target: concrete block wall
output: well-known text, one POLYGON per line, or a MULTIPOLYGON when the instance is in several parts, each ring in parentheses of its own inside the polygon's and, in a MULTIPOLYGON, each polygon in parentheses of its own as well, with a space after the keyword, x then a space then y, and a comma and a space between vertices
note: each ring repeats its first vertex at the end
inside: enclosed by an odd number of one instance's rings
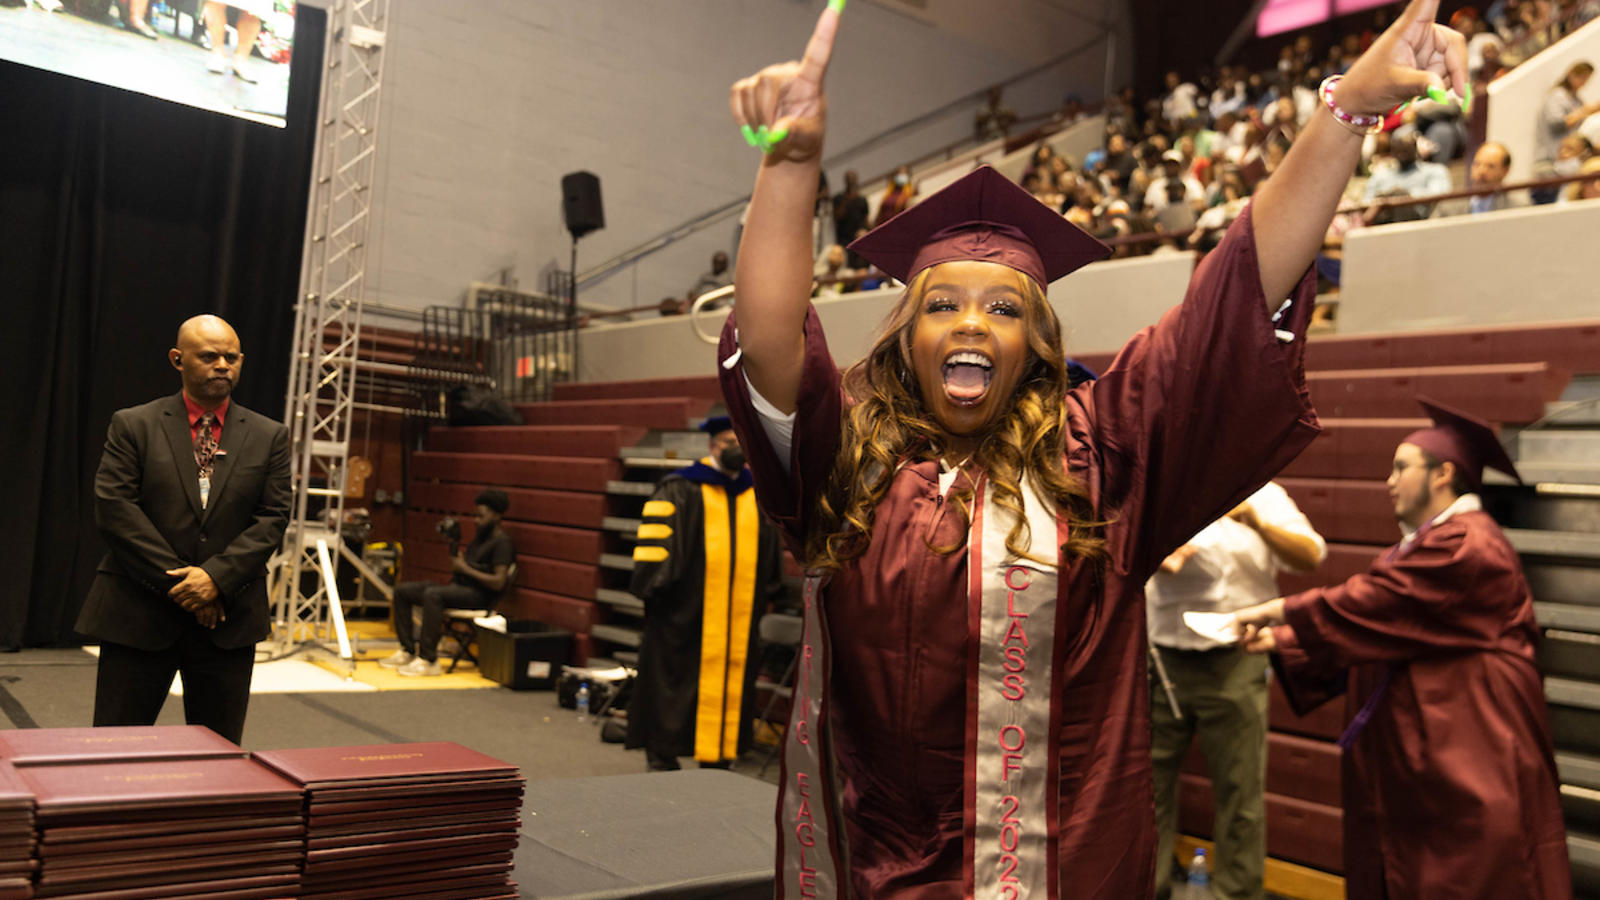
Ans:
MULTIPOLYGON (((406 0, 392 4, 385 56, 380 142, 369 245, 368 297, 409 308, 462 302, 465 285, 513 268, 522 288, 543 290, 546 270, 567 267, 570 240, 562 223, 558 180, 565 173, 586 168, 601 177, 608 227, 581 242, 580 271, 749 190, 757 160, 731 127, 725 94, 732 81, 764 65, 799 55, 822 6, 821 0, 690 0, 656 3, 603 0, 565 4, 549 0, 406 0)), ((980 22, 967 15, 908 17, 887 4, 851 3, 830 74, 830 151, 838 150, 1082 43, 1095 29, 1043 0, 992 0, 980 22), (1007 51, 1006 34, 1027 34, 1007 51)), ((585 292, 584 301, 613 307, 649 303, 687 290, 714 250, 732 247, 735 223, 730 219, 585 292)), ((1044 108, 1070 91, 1097 98, 1104 76, 1104 55, 1093 51, 1061 71, 1060 82, 1006 98, 1020 112, 1044 108)), ((902 156, 957 139, 971 128, 971 116, 957 116, 850 163, 864 172, 890 168, 902 156)), ((1117 58, 1124 67, 1132 55, 1119 48, 1117 58)))

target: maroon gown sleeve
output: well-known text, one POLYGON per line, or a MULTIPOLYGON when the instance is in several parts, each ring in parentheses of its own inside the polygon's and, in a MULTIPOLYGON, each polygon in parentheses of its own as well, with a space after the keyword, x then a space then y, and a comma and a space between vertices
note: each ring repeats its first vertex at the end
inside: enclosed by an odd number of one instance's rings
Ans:
POLYGON ((781 461, 771 445, 752 402, 743 367, 737 361, 728 365, 738 351, 736 323, 732 314, 725 322, 718 351, 718 376, 728 412, 752 470, 758 502, 764 513, 782 529, 796 557, 803 560, 803 548, 816 501, 825 484, 840 443, 843 403, 840 372, 831 357, 816 310, 809 306, 803 328, 804 356, 789 459, 781 461))
POLYGON ((1129 575, 1143 581, 1166 555, 1264 484, 1313 440, 1319 429, 1303 378, 1304 331, 1315 301, 1315 276, 1309 267, 1289 299, 1293 301, 1276 326, 1296 336, 1288 343, 1278 341, 1260 280, 1250 207, 1229 228, 1223 240, 1197 267, 1182 303, 1130 340, 1091 389, 1095 439, 1105 466, 1102 477, 1102 507, 1130 536, 1123 544, 1129 575))
POLYGON ((1303 716, 1330 700, 1342 696, 1348 688, 1348 672, 1344 667, 1312 659, 1299 644, 1292 629, 1286 626, 1279 626, 1273 629, 1276 648, 1269 659, 1291 708, 1296 715, 1303 716))
POLYGON ((1346 667, 1367 663, 1402 662, 1434 656, 1499 649, 1507 632, 1519 625, 1528 594, 1514 561, 1503 557, 1512 550, 1483 529, 1471 529, 1463 516, 1447 521, 1418 538, 1420 545, 1392 559, 1376 561, 1369 571, 1336 586, 1317 588, 1284 599, 1285 625, 1275 630, 1274 639, 1291 630, 1290 644, 1313 665, 1346 667))

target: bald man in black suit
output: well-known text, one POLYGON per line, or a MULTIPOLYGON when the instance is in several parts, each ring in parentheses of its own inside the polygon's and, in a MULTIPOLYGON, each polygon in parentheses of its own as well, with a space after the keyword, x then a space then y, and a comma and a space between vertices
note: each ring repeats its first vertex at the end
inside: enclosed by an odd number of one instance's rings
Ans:
POLYGON ((267 561, 283 539, 291 502, 289 441, 286 427, 229 401, 244 360, 236 333, 216 316, 198 316, 183 323, 168 360, 181 374, 182 392, 113 414, 95 484, 97 526, 111 550, 100 564, 75 628, 100 642, 94 725, 149 725, 156 720, 176 673, 183 674, 185 721, 206 726, 236 743, 242 738, 256 644, 271 631, 265 577, 267 561))

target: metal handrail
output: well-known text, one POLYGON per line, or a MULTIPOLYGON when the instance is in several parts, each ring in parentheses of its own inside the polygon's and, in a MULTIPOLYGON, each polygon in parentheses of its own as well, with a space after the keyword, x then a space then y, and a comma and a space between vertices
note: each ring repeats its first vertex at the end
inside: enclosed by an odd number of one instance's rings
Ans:
MULTIPOLYGON (((1008 87, 1069 61, 1112 35, 1112 28, 1102 24, 1096 35, 1066 51, 992 85, 983 87, 881 131, 823 161, 823 167, 833 167, 880 145, 894 135, 948 116, 983 98, 994 87, 1008 87)), ((691 218, 645 242, 597 264, 576 277, 579 288, 590 286, 687 236, 723 221, 741 211, 752 195, 745 194, 691 218)), ((914 164, 943 157, 948 159, 960 148, 985 143, 966 137, 943 148, 914 158, 914 164)), ((1049 111, 1026 117, 1026 121, 1046 119, 1060 110, 1049 111)), ((890 173, 863 183, 868 186, 887 179, 890 173)))
POLYGON ((720 343, 720 335, 709 334, 701 329, 697 316, 708 303, 727 297, 732 298, 734 293, 734 285, 728 285, 707 292, 698 296, 691 306, 687 318, 692 329, 698 338, 703 342, 714 346, 720 343))
MULTIPOLYGON (((1577 182, 1593 180, 1600 177, 1592 173, 1554 177, 1489 187, 1471 187, 1442 194, 1420 197, 1401 196, 1377 198, 1370 202, 1339 207, 1335 213, 1353 213, 1373 209, 1408 206, 1433 205, 1443 201, 1496 193, 1562 186, 1577 182)), ((1103 239, 1102 243, 1112 247, 1146 244, 1172 239, 1185 239, 1197 229, 1192 228, 1173 232, 1145 232, 1103 239)), ((1224 232, 1228 226, 1220 226, 1208 230, 1224 232)), ((1366 227, 1385 227, 1379 225, 1366 227)))

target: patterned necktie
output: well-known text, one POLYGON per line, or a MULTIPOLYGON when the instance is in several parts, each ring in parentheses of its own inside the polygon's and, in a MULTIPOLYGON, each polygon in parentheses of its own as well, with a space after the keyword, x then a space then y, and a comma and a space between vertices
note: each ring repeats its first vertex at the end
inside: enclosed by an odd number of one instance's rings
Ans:
POLYGON ((213 412, 204 412, 198 421, 199 429, 194 449, 196 462, 199 472, 202 508, 208 501, 209 485, 213 471, 214 460, 218 446, 215 429, 216 417, 213 412))

